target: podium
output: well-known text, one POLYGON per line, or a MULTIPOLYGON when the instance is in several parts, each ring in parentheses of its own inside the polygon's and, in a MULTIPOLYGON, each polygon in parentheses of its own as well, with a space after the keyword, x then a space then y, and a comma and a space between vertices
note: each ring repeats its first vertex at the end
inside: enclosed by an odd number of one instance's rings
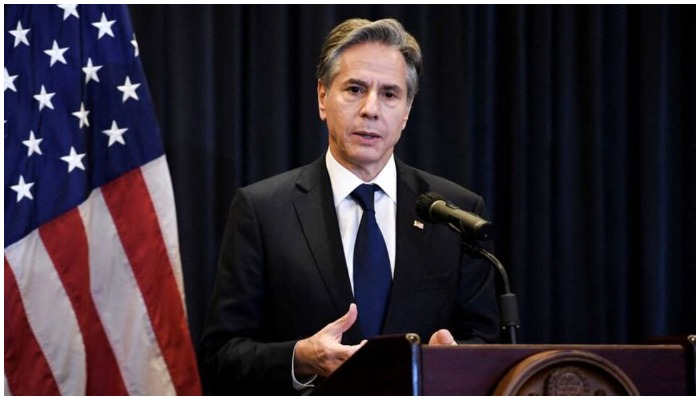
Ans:
POLYGON ((568 395, 695 395, 695 362, 694 335, 684 343, 639 345, 481 345, 435 346, 422 345, 417 334, 378 337, 369 341, 310 394, 315 395, 568 395))

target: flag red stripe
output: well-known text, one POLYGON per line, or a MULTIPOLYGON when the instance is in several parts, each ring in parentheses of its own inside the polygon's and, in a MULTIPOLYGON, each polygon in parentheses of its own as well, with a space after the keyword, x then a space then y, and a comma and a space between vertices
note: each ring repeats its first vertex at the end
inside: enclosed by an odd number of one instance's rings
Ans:
POLYGON ((82 335, 86 354, 86 395, 128 395, 121 373, 111 346, 108 340, 90 291, 90 270, 88 254, 88 244, 84 225, 78 210, 74 209, 39 228, 39 234, 59 276, 74 309, 82 335))
POLYGON ((16 280, 15 276, 6 257, 5 259, 4 282, 4 361, 5 375, 13 395, 60 395, 58 386, 46 359, 29 324, 16 280))
POLYGON ((178 395, 200 395, 201 391, 198 375, 196 360, 190 338, 184 309, 161 232, 154 207, 140 169, 136 169, 100 188, 109 209, 147 307, 151 323, 159 345, 178 395))

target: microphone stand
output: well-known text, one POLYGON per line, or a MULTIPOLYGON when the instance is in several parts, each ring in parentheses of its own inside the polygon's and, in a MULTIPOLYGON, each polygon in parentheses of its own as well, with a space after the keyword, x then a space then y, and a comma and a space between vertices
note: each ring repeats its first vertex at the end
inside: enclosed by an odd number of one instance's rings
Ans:
POLYGON ((461 234, 463 247, 472 254, 478 253, 492 264, 500 273, 504 288, 504 292, 499 298, 500 317, 501 327, 504 330, 509 330, 511 344, 516 344, 516 330, 520 324, 518 313, 517 299, 515 294, 511 292, 508 276, 506 270, 497 258, 491 253, 482 247, 478 245, 474 236, 474 232, 449 222, 449 227, 461 234))

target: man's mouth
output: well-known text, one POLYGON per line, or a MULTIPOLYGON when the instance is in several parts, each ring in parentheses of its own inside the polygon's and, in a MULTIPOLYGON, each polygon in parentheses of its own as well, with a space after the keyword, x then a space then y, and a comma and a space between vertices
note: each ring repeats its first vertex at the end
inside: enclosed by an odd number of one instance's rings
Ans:
POLYGON ((381 137, 377 134, 370 132, 355 132, 354 134, 359 136, 363 138, 364 139, 371 139, 377 138, 381 137))

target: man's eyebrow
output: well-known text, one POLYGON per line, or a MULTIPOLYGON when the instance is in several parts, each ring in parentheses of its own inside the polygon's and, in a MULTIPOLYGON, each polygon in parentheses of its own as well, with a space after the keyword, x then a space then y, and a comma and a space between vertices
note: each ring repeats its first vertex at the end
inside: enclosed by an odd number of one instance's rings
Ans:
POLYGON ((367 82, 360 79, 354 78, 349 78, 346 83, 358 85, 366 87, 370 85, 367 82))
POLYGON ((391 91, 399 93, 402 93, 403 91, 402 87, 400 85, 392 84, 387 84, 382 86, 382 89, 386 91, 391 91))
MULTIPOLYGON (((393 91, 399 93, 403 92, 402 86, 395 84, 385 84, 380 87, 384 91, 393 91)), ((346 82, 346 84, 352 84, 361 86, 366 87, 370 86, 368 82, 357 78, 349 78, 346 82)))

